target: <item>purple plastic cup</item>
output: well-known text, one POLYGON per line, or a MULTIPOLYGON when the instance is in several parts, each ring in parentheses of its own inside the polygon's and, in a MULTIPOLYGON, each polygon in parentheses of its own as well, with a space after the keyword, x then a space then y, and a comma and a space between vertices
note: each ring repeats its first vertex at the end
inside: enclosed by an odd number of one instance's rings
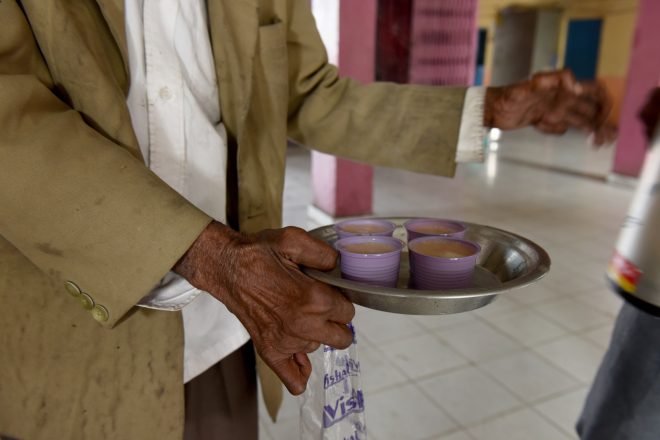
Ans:
POLYGON ((339 236, 340 239, 352 236, 392 236, 395 229, 396 225, 390 221, 377 219, 354 219, 350 220, 347 220, 337 223, 334 227, 339 236))
POLYGON ((435 236, 463 238, 467 227, 462 223, 454 221, 441 219, 428 219, 412 219, 405 222, 404 226, 407 232, 408 242, 424 236, 435 236))
POLYGON ((478 244, 466 240, 450 237, 428 236, 415 239, 409 242, 409 254, 412 285, 415 289, 426 290, 436 290, 457 289, 470 287, 478 255, 481 249, 478 244), (438 249, 432 249, 434 244, 441 245, 448 256, 439 256, 431 255, 438 249))
POLYGON ((350 280, 383 287, 396 287, 398 279, 401 253, 403 248, 403 243, 397 238, 381 236, 353 236, 338 240, 334 245, 341 255, 340 264, 342 277, 350 280))

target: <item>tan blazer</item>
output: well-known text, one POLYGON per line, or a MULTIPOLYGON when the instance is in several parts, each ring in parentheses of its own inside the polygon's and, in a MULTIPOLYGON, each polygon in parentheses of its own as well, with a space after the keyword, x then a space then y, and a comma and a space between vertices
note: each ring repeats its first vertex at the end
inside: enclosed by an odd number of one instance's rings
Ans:
MULTIPOLYGON (((123 0, 1 0, 0 5, 0 433, 24 439, 181 439, 183 430, 182 327, 179 313, 147 311, 134 306, 183 254, 210 219, 152 174, 143 164, 125 102, 128 86, 123 0)), ((383 84, 360 86, 348 79, 339 79, 335 68, 329 65, 306 0, 207 0, 223 117, 229 134, 237 173, 237 218, 241 230, 248 232, 280 226, 287 136, 321 151, 375 164, 452 176, 464 89, 383 84)), ((281 388, 266 371, 261 375, 271 412, 276 413, 281 388)))

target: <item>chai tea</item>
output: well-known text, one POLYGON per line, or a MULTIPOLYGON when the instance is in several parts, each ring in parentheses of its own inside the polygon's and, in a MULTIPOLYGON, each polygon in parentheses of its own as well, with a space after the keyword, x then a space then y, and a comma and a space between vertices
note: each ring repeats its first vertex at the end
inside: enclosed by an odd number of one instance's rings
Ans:
POLYGON ((352 253, 361 254, 382 254, 392 252, 397 249, 393 246, 385 243, 373 242, 366 242, 364 243, 357 243, 345 245, 343 247, 344 250, 352 253))
POLYGON ((412 250, 420 254, 433 257, 446 258, 460 258, 469 256, 474 254, 475 252, 474 248, 465 245, 459 242, 449 241, 436 241, 431 240, 427 241, 421 241, 412 245, 412 250))
POLYGON ((447 226, 442 224, 436 224, 431 223, 427 224, 422 224, 411 227, 412 230, 421 234, 436 235, 450 234, 456 232, 456 229, 447 226))

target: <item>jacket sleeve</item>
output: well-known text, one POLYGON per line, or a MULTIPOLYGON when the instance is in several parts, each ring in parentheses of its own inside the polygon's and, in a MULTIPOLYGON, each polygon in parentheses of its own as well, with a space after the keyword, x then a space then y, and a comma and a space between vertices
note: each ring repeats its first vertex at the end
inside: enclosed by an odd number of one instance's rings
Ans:
POLYGON ((0 2, 0 236, 10 242, 46 274, 56 280, 61 287, 60 295, 71 296, 72 307, 82 306, 90 311, 90 319, 95 318, 105 326, 112 327, 138 303, 169 270, 209 222, 210 218, 198 210, 148 170, 137 156, 90 127, 78 112, 68 106, 54 94, 55 88, 24 15, 15 2, 0 2))
POLYGON ((326 52, 315 25, 309 1, 291 0, 289 13, 288 48, 290 94, 289 99, 289 136, 298 142, 320 151, 376 165, 406 169, 411 171, 450 176, 454 175, 456 150, 466 88, 407 85, 379 82, 363 86, 348 78, 339 78, 337 67, 328 63, 326 52))

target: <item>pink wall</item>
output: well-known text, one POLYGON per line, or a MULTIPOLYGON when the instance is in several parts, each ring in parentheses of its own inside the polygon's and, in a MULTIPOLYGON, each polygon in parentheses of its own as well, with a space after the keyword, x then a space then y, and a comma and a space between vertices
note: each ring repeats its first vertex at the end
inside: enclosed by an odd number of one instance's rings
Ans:
POLYGON ((626 93, 621 113, 621 118, 619 128, 620 132, 615 155, 613 171, 619 174, 636 177, 639 175, 644 160, 647 142, 643 134, 642 127, 637 116, 650 90, 659 84, 660 78, 660 0, 640 0, 638 20, 627 81, 626 93))
MULTIPOLYGON (((315 205, 334 217, 364 215, 372 212, 373 187, 373 169, 369 166, 319 153, 312 152, 312 181, 315 205)), ((349 76, 364 83, 372 82, 375 77, 375 59, 377 12, 377 0, 341 0, 339 18, 339 71, 342 76, 349 76)))

